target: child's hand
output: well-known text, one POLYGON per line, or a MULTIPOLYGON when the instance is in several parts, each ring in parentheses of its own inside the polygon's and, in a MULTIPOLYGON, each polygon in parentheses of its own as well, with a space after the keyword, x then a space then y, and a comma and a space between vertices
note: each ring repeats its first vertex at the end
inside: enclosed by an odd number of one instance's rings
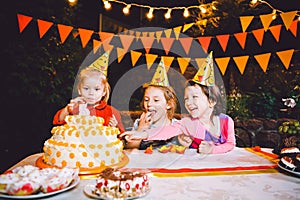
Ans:
POLYGON ((191 137, 183 134, 179 135, 178 134, 178 139, 179 143, 183 146, 188 147, 191 145, 192 141, 191 137))
POLYGON ((148 138, 148 134, 145 132, 129 131, 127 131, 125 132, 119 135, 121 136, 118 136, 122 138, 123 136, 127 142, 133 142, 137 140, 146 139, 148 138))
POLYGON ((138 129, 138 131, 142 131, 148 129, 149 129, 150 125, 151 127, 152 121, 152 113, 150 112, 143 112, 141 116, 140 117, 138 129))
POLYGON ((112 117, 111 117, 109 122, 108 125, 112 127, 117 127, 118 123, 118 122, 115 116, 113 114, 112 117))
POLYGON ((199 153, 208 154, 212 153, 213 148, 214 144, 211 142, 206 141, 202 141, 199 146, 198 149, 198 151, 199 153))
POLYGON ((84 104, 86 103, 83 97, 77 97, 75 98, 70 100, 70 102, 67 106, 67 109, 70 114, 72 114, 74 109, 74 107, 78 106, 80 104, 84 104))

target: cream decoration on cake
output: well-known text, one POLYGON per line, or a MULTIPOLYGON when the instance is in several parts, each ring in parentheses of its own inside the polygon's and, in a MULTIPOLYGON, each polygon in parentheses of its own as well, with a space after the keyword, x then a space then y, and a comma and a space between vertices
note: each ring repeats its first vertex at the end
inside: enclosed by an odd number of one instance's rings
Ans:
POLYGON ((87 109, 87 104, 79 104, 79 111, 78 115, 90 115, 90 112, 88 108, 87 109))
POLYGON ((150 84, 162 86, 170 86, 166 70, 163 60, 161 60, 160 63, 159 63, 154 75, 153 76, 152 80, 150 84))
POLYGON ((107 76, 108 67, 109 57, 109 51, 108 51, 103 54, 96 60, 90 65, 87 67, 91 67, 96 69, 100 71, 106 76, 107 76))
POLYGON ((214 68, 213 63, 213 52, 211 51, 202 65, 200 66, 198 71, 192 80, 193 81, 199 84, 206 86, 214 86, 215 84, 214 68))

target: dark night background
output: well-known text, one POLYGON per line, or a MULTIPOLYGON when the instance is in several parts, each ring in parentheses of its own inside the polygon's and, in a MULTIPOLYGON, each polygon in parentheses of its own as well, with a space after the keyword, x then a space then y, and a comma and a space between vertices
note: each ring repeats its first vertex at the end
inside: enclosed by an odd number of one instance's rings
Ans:
MULTIPOLYGON (((174 12, 172 20, 167 21, 162 18, 164 12, 159 12, 155 13, 156 18, 150 22, 140 17, 140 9, 132 8, 130 16, 123 16, 121 8, 124 7, 112 2, 113 10, 107 11, 104 10, 102 1, 96 0, 78 0, 81 6, 75 11, 71 11, 73 16, 69 19, 64 14, 65 12, 64 7, 68 7, 66 0, 36 0, 18 1, 15 0, 6 2, 7 6, 1 6, 0 10, 1 30, 1 42, 2 46, 0 53, 2 63, 0 73, 0 89, 1 93, 0 102, 1 115, 0 122, 0 153, 1 157, 0 166, 0 173, 25 157, 34 153, 42 152, 43 142, 51 136, 50 131, 52 127, 52 118, 56 111, 67 103, 72 94, 60 92, 65 87, 73 87, 74 74, 70 74, 69 80, 60 79, 60 83, 47 90, 32 91, 27 85, 35 84, 34 80, 40 80, 42 75, 37 71, 30 69, 30 66, 26 66, 26 62, 29 58, 32 63, 37 62, 48 56, 51 57, 54 50, 47 55, 47 50, 40 54, 43 50, 40 46, 47 49, 46 40, 50 38, 51 33, 47 35, 43 38, 39 39, 36 27, 32 23, 25 29, 23 33, 19 33, 17 18, 17 13, 31 16, 35 19, 42 19, 73 26, 77 28, 80 27, 92 30, 99 31, 99 14, 102 13, 105 17, 109 17, 123 24, 129 28, 136 28, 146 26, 153 26, 169 28, 192 22, 192 18, 184 19, 174 12), (50 96, 45 100, 44 96, 50 96), (59 98, 59 102, 54 100, 59 98)), ((73 60, 77 60, 78 67, 86 56, 92 49, 89 42, 89 46, 83 49, 78 40, 73 44, 68 40, 62 48, 68 49, 70 53, 74 52, 73 60)), ((298 49, 298 53, 294 55, 294 64, 299 63, 299 22, 297 39, 289 36, 285 41, 283 33, 279 50, 284 50, 285 44, 287 49, 298 49)), ((300 11, 299 0, 272 0, 272 5, 277 8, 284 11, 296 10, 300 11)), ((142 1, 137 1, 141 4, 146 4, 154 6, 158 5, 171 7, 181 5, 196 5, 198 1, 168 2, 155 0, 150 2, 142 1)), ((56 72, 67 73, 67 69, 61 69, 56 66, 56 72)), ((230 33, 234 32, 234 30, 227 29, 219 30, 219 32, 230 33)), ((225 53, 216 51, 217 56, 220 57, 225 53)), ((46 86, 49 82, 35 83, 46 86)), ((266 52, 274 47, 270 46, 267 49, 261 51, 266 52)), ((241 76, 237 78, 241 82, 245 77, 241 76)), ((233 49, 228 51, 234 52, 238 50, 233 49)), ((251 50, 247 53, 251 56, 251 50)), ((111 85, 115 84, 112 79, 111 85)), ((289 77, 294 77, 291 73, 289 77)))

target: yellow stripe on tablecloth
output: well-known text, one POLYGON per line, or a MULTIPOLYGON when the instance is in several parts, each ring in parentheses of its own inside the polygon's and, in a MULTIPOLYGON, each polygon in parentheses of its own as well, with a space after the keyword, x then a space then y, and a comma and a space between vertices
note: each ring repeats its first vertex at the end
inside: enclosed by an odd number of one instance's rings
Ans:
POLYGON ((272 153, 268 153, 261 150, 260 147, 254 147, 252 148, 245 148, 245 150, 246 150, 260 156, 265 158, 269 160, 274 163, 278 163, 278 157, 276 158, 277 155, 276 154, 272 154, 275 156, 272 156, 274 157, 267 155, 272 153), (255 150, 258 149, 260 150, 255 150))

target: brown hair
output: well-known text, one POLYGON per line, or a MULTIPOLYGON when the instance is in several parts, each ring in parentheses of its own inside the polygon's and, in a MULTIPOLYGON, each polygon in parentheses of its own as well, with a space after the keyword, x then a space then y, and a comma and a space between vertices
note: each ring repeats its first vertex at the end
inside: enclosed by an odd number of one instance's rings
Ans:
MULTIPOLYGON (((144 95, 145 94, 146 89, 150 87, 153 87, 158 88, 162 90, 167 103, 170 107, 171 108, 167 110, 167 115, 169 119, 172 119, 174 115, 177 108, 177 104, 178 102, 175 91, 171 86, 161 86, 147 83, 142 86, 144 95)), ((143 101, 141 102, 144 102, 144 98, 143 96, 143 101)), ((142 107, 144 108, 143 105, 142 107)))
POLYGON ((78 82, 77 87, 78 91, 82 84, 85 79, 90 77, 93 76, 97 76, 101 77, 101 84, 105 85, 104 86, 104 90, 105 94, 102 98, 101 100, 105 101, 106 102, 108 101, 110 94, 110 86, 106 77, 102 72, 92 67, 88 67, 80 71, 80 73, 78 77, 78 82))

